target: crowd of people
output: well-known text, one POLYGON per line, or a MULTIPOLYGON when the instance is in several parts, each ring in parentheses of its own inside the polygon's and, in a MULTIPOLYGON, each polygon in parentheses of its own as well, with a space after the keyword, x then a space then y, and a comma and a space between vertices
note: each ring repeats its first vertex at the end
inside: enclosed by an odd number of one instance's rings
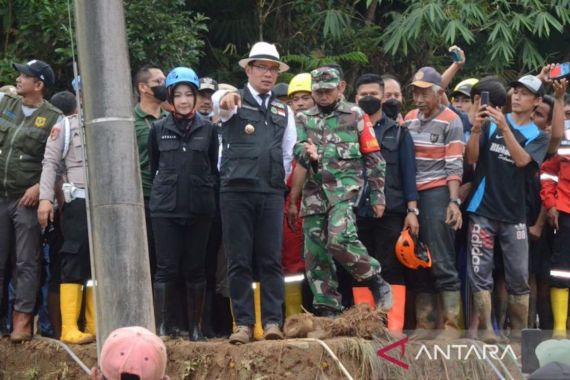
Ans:
MULTIPOLYGON (((248 79, 241 89, 199 75, 190 67, 179 66, 166 73, 151 64, 137 69, 133 82, 137 97, 134 115, 145 211, 157 335, 201 341, 209 337, 229 336, 230 344, 244 344, 256 339, 283 339, 284 318, 305 310, 330 319, 364 299, 372 299, 373 307, 386 313, 388 330, 396 336, 413 329, 415 338, 452 340, 465 336, 491 343, 520 338, 522 329, 530 326, 553 331, 554 337, 567 337, 570 273, 570 190, 570 100, 567 91, 568 79, 550 77, 555 65, 547 64, 539 74, 522 76, 506 85, 499 77, 469 78, 449 87, 465 65, 465 52, 452 46, 457 58, 442 74, 435 67, 421 67, 408 82, 415 107, 403 115, 403 88, 396 76, 386 73, 362 73, 353 84, 354 102, 349 102, 343 68, 334 62, 294 76, 289 83, 276 83, 280 74, 289 70, 274 45, 259 41, 239 63, 248 79)), ((44 98, 57 79, 48 63, 34 60, 13 67, 19 73, 15 88, 3 87, 0 99, 0 331, 16 342, 32 339, 34 315, 39 314, 39 331, 68 343, 84 344, 96 339, 87 219, 84 142, 80 114, 81 80, 74 80, 76 95, 66 91, 44 98)))

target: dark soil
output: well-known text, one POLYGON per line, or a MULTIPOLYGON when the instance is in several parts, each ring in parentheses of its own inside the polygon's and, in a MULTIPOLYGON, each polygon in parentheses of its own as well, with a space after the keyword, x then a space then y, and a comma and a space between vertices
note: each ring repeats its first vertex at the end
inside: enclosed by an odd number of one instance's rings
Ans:
MULTIPOLYGON (((409 364, 409 369, 404 369, 378 356, 377 350, 397 340, 389 337, 384 328, 383 315, 364 308, 353 308, 334 320, 316 317, 308 314, 289 319, 284 329, 289 337, 314 337, 325 341, 355 380, 398 379, 471 379, 487 380, 496 378, 487 362, 473 358, 466 360, 429 360, 415 357, 423 343, 430 346, 435 343, 446 344, 442 342, 409 340, 401 360, 409 364)), ((345 379, 336 362, 315 339, 290 339, 282 341, 262 341, 240 346, 230 345, 227 340, 219 339, 203 343, 194 343, 179 339, 172 339, 165 342, 168 350, 168 361, 167 374, 173 379, 271 380, 276 379, 314 380, 345 379)), ((38 338, 22 344, 12 344, 7 337, 0 340, 0 380, 67 379, 88 379, 87 375, 57 343, 38 338)), ((74 345, 70 348, 90 368, 96 365, 96 344, 81 346, 74 345)), ((503 360, 514 379, 522 378, 515 361, 503 360)), ((400 350, 390 351, 390 356, 399 358, 400 350)), ((452 344, 472 344, 470 340, 460 340, 452 344)), ((520 357, 520 346, 512 345, 516 355, 520 357)))

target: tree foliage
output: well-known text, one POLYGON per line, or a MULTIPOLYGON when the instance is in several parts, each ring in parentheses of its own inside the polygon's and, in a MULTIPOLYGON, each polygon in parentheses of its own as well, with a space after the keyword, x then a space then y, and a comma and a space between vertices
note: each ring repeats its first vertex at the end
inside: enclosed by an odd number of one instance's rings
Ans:
MULTIPOLYGON (((71 26, 75 28, 73 21, 73 0, 0 0, 0 38, 2 42, 2 54, 0 60, 0 83, 14 83, 14 79, 17 75, 11 67, 12 62, 24 62, 32 58, 42 59, 51 64, 58 79, 58 88, 68 88, 73 74, 72 68, 71 35, 69 25, 68 3, 71 7, 71 26)), ((185 0, 124 0, 127 25, 127 32, 131 67, 135 69, 143 64, 152 63, 159 65, 166 70, 178 65, 197 65, 203 53, 204 43, 203 34, 207 32, 207 16, 187 10, 185 0)))
MULTIPOLYGON (((264 0, 213 1, 209 0, 124 0, 127 22, 131 65, 134 69, 145 63, 155 63, 167 70, 177 65, 188 65, 198 69, 199 75, 208 76, 240 86, 246 79, 237 62, 247 54, 252 44, 260 39, 276 43, 283 59, 291 65, 291 72, 282 75, 279 80, 288 81, 293 74, 312 69, 320 64, 335 61, 342 64, 349 83, 363 72, 393 73, 406 83, 420 66, 431 65, 443 71, 450 63, 448 47, 454 44, 461 46, 467 53, 467 64, 462 72, 472 76, 495 74, 508 77, 536 70, 545 63, 569 60, 570 20, 570 0, 264 0)), ((15 75, 9 64, 35 57, 51 62, 65 88, 71 77, 71 57, 67 10, 68 0, 0 0, 0 82, 12 83, 15 75)))

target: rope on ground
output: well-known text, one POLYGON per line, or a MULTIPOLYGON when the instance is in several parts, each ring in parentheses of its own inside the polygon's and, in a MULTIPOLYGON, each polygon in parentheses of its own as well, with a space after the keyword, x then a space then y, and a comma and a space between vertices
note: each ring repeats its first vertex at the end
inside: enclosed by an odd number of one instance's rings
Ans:
POLYGON ((484 360, 488 363, 492 370, 493 370, 500 380, 505 380, 505 378, 501 372, 499 370, 493 363, 484 353, 483 349, 479 343, 478 341, 473 340, 474 347, 475 347, 480 350, 480 354, 483 356, 484 360))
POLYGON ((301 339, 298 339, 298 341, 315 342, 321 345, 325 350, 328 353, 338 366, 347 379, 351 380, 355 380, 354 379, 347 370, 343 364, 329 346, 323 341, 319 339, 313 338, 305 338, 301 339))
POLYGON ((36 337, 35 339, 46 341, 53 343, 55 343, 62 347, 70 356, 81 368, 86 374, 90 376, 91 375, 91 371, 81 360, 71 349, 71 348, 59 340, 54 339, 45 337, 36 337))

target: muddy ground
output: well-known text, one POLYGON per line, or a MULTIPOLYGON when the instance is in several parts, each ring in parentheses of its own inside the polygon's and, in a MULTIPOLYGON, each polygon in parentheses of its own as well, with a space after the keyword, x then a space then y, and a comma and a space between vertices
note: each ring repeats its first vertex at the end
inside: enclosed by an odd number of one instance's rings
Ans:
MULTIPOLYGON (((167 373, 173 380, 182 379, 264 380, 283 379, 305 380, 346 379, 336 361, 315 338, 322 339, 335 354, 354 380, 399 379, 428 380, 435 379, 453 379, 488 380, 497 378, 488 362, 478 359, 473 355, 466 360, 421 357, 417 356, 424 343, 432 353, 434 344, 445 346, 446 342, 407 340, 403 356, 399 347, 390 351, 389 355, 400 360, 409 368, 405 368, 378 356, 378 350, 400 340, 388 335, 378 314, 364 310, 350 310, 340 317, 333 320, 303 315, 286 323, 284 331, 299 339, 288 339, 281 341, 260 341, 241 346, 230 345, 227 340, 217 339, 202 343, 196 343, 178 339, 167 340, 168 362, 167 373)), ((88 379, 87 375, 56 342, 36 338, 30 342, 13 345, 8 338, 1 338, 0 343, 0 380, 67 379, 88 379)), ((96 344, 82 346, 74 345, 70 346, 74 353, 90 368, 96 365, 96 344)), ((522 378, 516 360, 503 360, 513 379, 522 378)), ((520 359, 520 346, 512 344, 515 355, 520 359)), ((474 341, 462 340, 451 343, 471 345, 474 341)))

